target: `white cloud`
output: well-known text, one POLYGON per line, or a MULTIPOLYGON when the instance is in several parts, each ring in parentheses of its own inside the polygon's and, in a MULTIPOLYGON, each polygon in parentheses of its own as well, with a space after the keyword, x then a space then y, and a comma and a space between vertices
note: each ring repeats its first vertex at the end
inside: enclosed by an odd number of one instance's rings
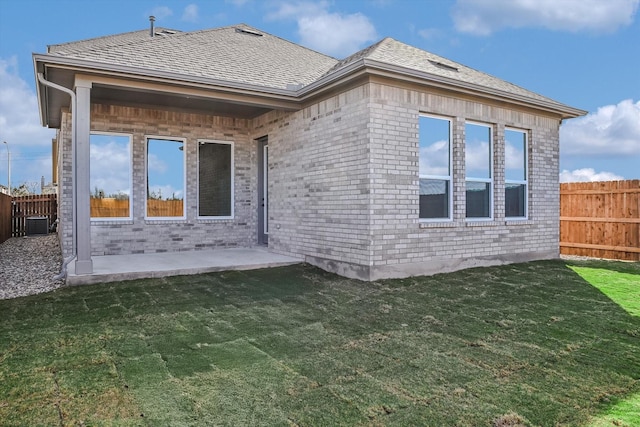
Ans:
POLYGON ((157 20, 161 20, 170 16, 173 15, 173 12, 169 7, 165 6, 159 6, 152 9, 151 13, 157 20))
POLYGON ((478 178, 489 178, 490 170, 490 151, 488 142, 484 141, 467 141, 465 148, 465 168, 467 176, 478 178))
POLYGON ((39 118, 37 99, 36 95, 27 84, 18 74, 16 56, 6 59, 0 58, 0 140, 8 142, 13 149, 31 147, 50 147, 52 138, 56 135, 54 131, 42 127, 39 118))
POLYGON ((250 1, 248 0, 225 0, 226 3, 229 3, 234 5, 238 7, 240 7, 248 3, 250 1))
POLYGON ((198 6, 195 4, 189 4, 189 5, 185 7, 182 17, 182 21, 191 22, 197 22, 198 20, 199 13, 198 6))
POLYGON ((329 3, 325 1, 317 2, 280 2, 276 10, 267 15, 267 20, 296 20, 298 27, 298 32, 301 44, 313 49, 339 58, 346 57, 364 47, 368 43, 375 41, 378 37, 374 26, 366 16, 359 13, 347 14, 333 13, 329 12, 329 3))
POLYGON ((159 174, 165 174, 169 169, 167 163, 157 155, 153 153, 148 153, 148 158, 147 162, 149 171, 155 172, 159 174))
POLYGON ((419 170, 423 173, 430 175, 445 176, 449 175, 449 142, 446 140, 439 140, 425 147, 420 147, 419 158, 419 170))
POLYGON ((128 137, 123 137, 105 136, 97 137, 93 135, 91 140, 90 161, 90 182, 92 193, 96 188, 105 192, 105 195, 122 194, 130 194, 131 165, 129 141, 128 137))
POLYGON ((597 172, 592 168, 585 168, 581 169, 577 169, 572 171, 567 170, 563 170, 560 174, 560 182, 585 182, 606 181, 623 180, 623 177, 610 172, 597 172))
POLYGON ((634 102, 629 99, 616 104, 600 107, 595 113, 591 113, 584 117, 569 120, 563 124, 560 130, 560 143, 561 155, 602 156, 610 157, 635 155, 640 156, 640 101, 634 102))
POLYGON ((504 28, 541 27, 553 30, 576 32, 580 31, 601 32, 612 32, 623 26, 630 25, 633 21, 640 0, 458 0, 453 8, 452 14, 455 26, 458 31, 478 35, 487 35, 504 28))

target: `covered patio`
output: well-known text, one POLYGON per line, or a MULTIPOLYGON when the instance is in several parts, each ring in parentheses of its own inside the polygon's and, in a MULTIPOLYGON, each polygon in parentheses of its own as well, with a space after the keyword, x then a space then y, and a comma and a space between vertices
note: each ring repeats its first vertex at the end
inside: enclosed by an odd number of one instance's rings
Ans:
POLYGON ((67 285, 77 285, 101 283, 126 280, 196 274, 229 270, 246 270, 291 265, 304 262, 300 259, 274 253, 263 247, 237 248, 191 251, 152 253, 138 254, 93 256, 93 274, 76 274, 74 262, 68 265, 67 285))

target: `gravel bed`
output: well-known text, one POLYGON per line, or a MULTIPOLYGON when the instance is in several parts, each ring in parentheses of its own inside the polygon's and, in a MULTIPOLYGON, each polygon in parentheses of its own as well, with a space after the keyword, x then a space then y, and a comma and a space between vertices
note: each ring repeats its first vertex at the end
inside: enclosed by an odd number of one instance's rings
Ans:
POLYGON ((64 280, 53 281, 53 277, 59 273, 62 265, 62 256, 57 234, 51 234, 44 236, 36 236, 11 238, 0 245, 0 299, 7 299, 47 292, 58 288, 64 285, 64 280))

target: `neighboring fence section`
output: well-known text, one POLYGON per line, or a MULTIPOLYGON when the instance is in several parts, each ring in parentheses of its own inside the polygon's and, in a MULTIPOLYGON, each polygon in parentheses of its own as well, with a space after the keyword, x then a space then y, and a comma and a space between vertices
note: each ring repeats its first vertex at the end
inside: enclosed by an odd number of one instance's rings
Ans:
POLYGON ((16 197, 12 198, 12 237, 20 237, 26 235, 26 222, 28 217, 47 217, 49 227, 57 218, 57 196, 54 194, 36 195, 16 197))
POLYGON ((560 254, 635 261, 640 261, 640 180, 575 183, 564 183, 560 185, 560 254))
POLYGON ((101 198, 90 197, 90 212, 91 218, 107 218, 130 217, 130 210, 129 199, 101 198))
POLYGON ((11 220, 12 212, 12 200, 11 196, 1 193, 0 194, 0 243, 2 243, 11 237, 12 233, 12 224, 11 220))
POLYGON ((184 215, 183 204, 183 200, 159 200, 147 199, 147 216, 152 217, 180 217, 184 215))

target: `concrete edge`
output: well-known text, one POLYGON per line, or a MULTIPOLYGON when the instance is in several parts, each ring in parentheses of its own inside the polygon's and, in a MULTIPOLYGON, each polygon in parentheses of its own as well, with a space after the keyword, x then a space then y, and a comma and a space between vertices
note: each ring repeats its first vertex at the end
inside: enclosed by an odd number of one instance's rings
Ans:
POLYGON ((560 259, 559 251, 539 251, 490 256, 462 258, 440 258, 419 262, 378 265, 369 266, 347 263, 342 261, 308 256, 304 258, 306 262, 329 272, 350 278, 365 281, 373 281, 387 279, 398 279, 416 276, 425 276, 451 272, 476 267, 486 267, 541 260, 560 259))
POLYGON ((96 273, 89 275, 68 275, 66 279, 66 286, 73 286, 106 283, 133 280, 159 278, 177 276, 193 275, 225 271, 239 271, 279 267, 299 264, 304 261, 300 261, 284 262, 275 262, 269 263, 228 266, 202 267, 170 270, 158 271, 124 272, 120 273, 103 273, 105 274, 96 273))

